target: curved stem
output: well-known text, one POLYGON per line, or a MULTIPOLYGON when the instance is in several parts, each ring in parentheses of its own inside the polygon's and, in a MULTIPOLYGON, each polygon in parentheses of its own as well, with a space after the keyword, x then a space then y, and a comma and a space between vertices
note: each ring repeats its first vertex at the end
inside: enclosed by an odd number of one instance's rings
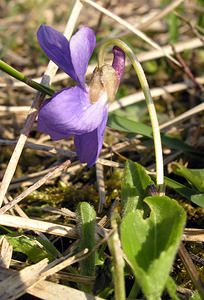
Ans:
POLYGON ((156 167, 156 177, 157 185, 160 191, 163 191, 164 178, 163 163, 163 159, 161 139, 158 120, 155 108, 154 103, 151 96, 149 86, 145 75, 141 65, 131 48, 127 46, 124 42, 118 39, 111 39, 103 44, 100 49, 98 59, 99 68, 103 66, 104 62, 105 50, 109 45, 115 45, 122 49, 129 58, 132 64, 137 75, 142 89, 144 94, 147 106, 152 127, 153 136, 155 149, 156 167))

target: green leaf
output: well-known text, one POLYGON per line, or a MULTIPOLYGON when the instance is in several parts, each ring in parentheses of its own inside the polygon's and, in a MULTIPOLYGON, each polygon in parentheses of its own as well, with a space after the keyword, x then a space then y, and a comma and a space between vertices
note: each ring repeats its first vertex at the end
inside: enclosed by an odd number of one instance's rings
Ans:
POLYGON ((174 43, 178 41, 179 32, 179 28, 180 22, 178 18, 174 12, 173 12, 169 14, 167 18, 167 22, 169 27, 169 33, 170 37, 169 41, 172 43, 174 43))
MULTIPOLYGON (((108 126, 109 126, 114 129, 125 132, 132 133, 140 134, 146 137, 153 139, 152 132, 152 128, 149 126, 143 123, 136 122, 132 120, 127 119, 126 117, 117 115, 117 113, 111 113, 110 115, 109 113, 108 126)), ((163 144, 173 149, 181 150, 185 152, 197 152, 194 148, 180 140, 176 138, 172 137, 168 135, 161 134, 161 139, 163 144)))
POLYGON ((49 258, 47 259, 52 260, 56 257, 54 256, 53 256, 51 252, 47 252, 49 251, 39 242, 37 238, 23 235, 17 236, 13 236, 5 235, 5 236, 8 241, 13 247, 14 251, 20 252, 24 254, 28 257, 28 259, 34 263, 36 263, 45 258, 49 258))
POLYGON ((204 208, 204 194, 196 194, 191 196, 191 201, 199 206, 204 208))
MULTIPOLYGON (((198 20, 198 24, 202 29, 204 26, 204 16, 203 12, 200 12, 200 14, 198 20)), ((204 6, 204 1, 202 0, 198 0, 198 4, 201 8, 202 7, 204 6)))
POLYGON ((179 297, 177 295, 177 291, 176 293, 177 286, 172 278, 169 276, 166 284, 166 288, 169 295, 172 300, 179 300, 179 297))
POLYGON ((184 197, 188 200, 194 203, 199 206, 204 208, 204 194, 196 194, 195 191, 176 181, 165 176, 164 181, 166 185, 167 186, 173 189, 179 194, 184 197))
POLYGON ((190 298, 189 300, 202 300, 198 292, 196 291, 190 298))
MULTIPOLYGON (((175 13, 175 11, 171 11, 171 12, 167 14, 164 18, 164 19, 167 23, 168 26, 169 40, 170 43, 174 43, 178 41, 179 36, 179 32, 180 24, 181 23, 179 18, 175 13)), ((181 3, 177 8, 176 6, 176 11, 182 14, 183 12, 183 6, 181 3)), ((165 6, 172 3, 172 1, 170 0, 163 0, 162 2, 163 6, 162 4, 163 9, 164 7, 165 6)))
POLYGON ((124 252, 138 282, 144 294, 148 300, 156 300, 160 297, 165 286, 181 239, 183 230, 185 223, 185 213, 183 209, 176 201, 165 196, 152 196, 145 199, 151 210, 150 218, 144 219, 140 211, 131 212, 123 218, 121 226, 121 239, 124 252))
MULTIPOLYGON (((81 202, 78 206, 76 212, 78 220, 78 227, 80 232, 79 249, 79 250, 83 250, 87 248, 91 251, 95 245, 95 235, 96 217, 96 213, 93 207, 87 202, 81 202)), ((96 255, 94 250, 88 257, 81 261, 80 262, 80 274, 83 275, 90 276, 94 276, 95 274, 95 269, 96 255)), ((92 287, 81 284, 80 287, 84 291, 90 291, 92 287)))
POLYGON ((122 181, 121 192, 121 196, 123 207, 123 213, 124 215, 131 211, 133 211, 137 208, 140 208, 144 206, 143 199, 145 197, 148 195, 147 190, 148 186, 154 183, 151 178, 147 175, 146 171, 140 164, 133 162, 129 160, 126 164, 122 181))
POLYGON ((161 136, 162 144, 163 144, 168 147, 172 149, 181 150, 184 152, 186 152, 199 153, 193 147, 187 144, 181 140, 178 139, 169 135, 161 134, 161 136))
POLYGON ((53 258, 54 259, 61 256, 61 254, 53 244, 53 243, 48 240, 49 239, 44 239, 39 236, 36 237, 36 238, 39 243, 40 241, 40 245, 41 243, 45 249, 46 252, 50 254, 53 258))
POLYGON ((187 168, 182 165, 178 163, 173 163, 172 165, 174 173, 183 177, 191 184, 200 192, 203 193, 204 191, 204 169, 191 169, 187 168))
POLYGON ((190 201, 191 201, 191 197, 195 194, 195 190, 194 192, 193 190, 178 182, 170 178, 166 177, 165 176, 164 181, 166 185, 167 186, 173 189, 182 196, 189 200, 190 201))
POLYGON ((152 138, 152 131, 151 127, 143 123, 133 121, 126 118, 127 117, 117 115, 117 113, 110 113, 109 115, 108 122, 108 126, 109 126, 114 129, 121 131, 140 134, 146 137, 152 138))

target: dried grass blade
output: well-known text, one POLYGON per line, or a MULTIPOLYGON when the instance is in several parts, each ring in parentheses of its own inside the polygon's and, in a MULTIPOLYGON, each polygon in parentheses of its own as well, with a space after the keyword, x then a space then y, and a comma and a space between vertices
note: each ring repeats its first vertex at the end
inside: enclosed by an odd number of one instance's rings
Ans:
POLYGON ((183 2, 185 1, 183 0, 175 0, 168 5, 157 13, 149 18, 143 23, 138 24, 138 27, 141 29, 145 29, 150 26, 155 22, 162 19, 163 18, 168 14, 171 12, 178 6, 183 2))
POLYGON ((201 299, 204 299, 204 283, 192 260, 188 252, 182 242, 179 249, 179 255, 194 285, 198 291, 200 295, 201 299))
POLYGON ((57 176, 72 163, 68 160, 63 163, 55 168, 55 169, 47 174, 22 193, 19 195, 12 201, 3 206, 0 210, 0 214, 2 214, 9 210, 10 209, 31 193, 47 182, 48 180, 57 176))
POLYGON ((99 198, 98 213, 101 213, 104 205, 105 205, 106 199, 106 193, 105 189, 104 174, 103 165, 99 162, 97 162, 96 165, 96 172, 98 188, 99 194, 99 198))
POLYGON ((2 238, 0 242, 0 266, 4 268, 9 268, 11 261, 13 250, 13 248, 9 243, 5 236, 3 237, 2 238))
MULTIPOLYGON (((172 84, 167 85, 160 88, 152 88, 151 90, 151 94, 153 98, 156 98, 166 94, 169 94, 174 93, 185 90, 192 87, 192 83, 189 81, 185 81, 187 82, 183 82, 172 84)), ((142 92, 138 92, 129 96, 124 97, 112 103, 109 108, 109 112, 115 111, 116 110, 138 102, 143 101, 145 100, 144 96, 142 92)), ((200 84, 204 84, 204 77, 197 77, 196 79, 200 84)))
POLYGON ((42 221, 29 218, 25 218, 16 216, 12 216, 7 214, 2 214, 4 215, 0 215, 0 225, 17 228, 20 229, 37 231, 55 235, 58 236, 66 236, 72 238, 77 238, 77 234, 76 230, 72 227, 57 224, 49 222, 42 221))
POLYGON ((132 32, 144 41, 150 45, 154 48, 160 51, 165 56, 175 64, 180 67, 180 63, 170 55, 163 50, 159 45, 141 31, 133 26, 129 23, 118 16, 91 0, 83 0, 82 2, 86 3, 90 5, 98 10, 103 13, 110 17, 126 28, 132 32))
MULTIPOLYGON (((101 300, 104 298, 97 297, 72 288, 45 280, 40 280, 38 282, 26 289, 26 293, 45 300, 56 300, 59 296, 60 294, 60 299, 63 300, 70 300, 74 299, 79 300, 101 300)), ((13 275, 13 276, 18 274, 18 272, 14 270, 8 269, 0 268, 0 281, 4 280, 9 277, 13 275)))
POLYGON ((48 259, 45 259, 34 265, 25 268, 19 272, 12 275, 8 277, 4 280, 0 282, 0 299, 2 300, 13 299, 17 299, 21 296, 26 293, 26 289, 34 284, 39 278, 41 273, 48 263, 48 259))
POLYGON ((104 298, 97 297, 90 294, 86 293, 83 292, 70 287, 62 285, 47 281, 42 281, 27 290, 28 293, 41 299, 46 300, 57 300, 60 294, 60 300, 101 300, 104 298))
MULTIPOLYGON (((33 103, 29 112, 20 136, 17 143, 13 153, 11 157, 5 173, 0 187, 0 207, 2 206, 3 200, 8 188, 14 174, 20 157, 26 141, 37 115, 40 106, 46 94, 38 93, 33 103)), ((72 12, 65 28, 64 35, 69 39, 73 31, 82 7, 81 1, 76 0, 72 12)), ((43 75, 41 83, 46 85, 50 84, 58 68, 53 62, 50 62, 44 75, 43 75)))

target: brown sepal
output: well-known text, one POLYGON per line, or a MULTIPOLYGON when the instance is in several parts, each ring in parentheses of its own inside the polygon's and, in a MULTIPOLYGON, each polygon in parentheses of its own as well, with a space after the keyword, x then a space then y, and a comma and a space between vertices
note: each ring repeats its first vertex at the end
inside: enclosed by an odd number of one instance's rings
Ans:
POLYGON ((101 95, 105 92, 106 92, 108 96, 108 100, 112 102, 115 98, 115 95, 117 91, 119 84, 119 79, 117 74, 113 67, 109 65, 104 65, 99 69, 97 66, 95 69, 92 76, 89 87, 89 93, 90 101, 93 103, 97 102, 101 95))

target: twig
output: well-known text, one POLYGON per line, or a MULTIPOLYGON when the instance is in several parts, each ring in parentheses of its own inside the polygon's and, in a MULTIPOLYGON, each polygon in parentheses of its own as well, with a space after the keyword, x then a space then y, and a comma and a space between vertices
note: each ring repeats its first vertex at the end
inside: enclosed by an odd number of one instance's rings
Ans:
POLYGON ((202 266, 204 266, 204 259, 200 257, 199 256, 194 254, 194 253, 191 252, 189 253, 192 259, 192 260, 196 262, 202 266))
MULTIPOLYGON (((195 38, 181 42, 179 42, 174 45, 176 50, 176 52, 181 52, 187 50, 198 48, 203 46, 202 42, 197 38, 195 38)), ((160 58, 164 56, 164 55, 161 51, 157 50, 150 50, 152 51, 148 51, 140 53, 137 56, 139 61, 143 62, 154 59, 160 58)), ((164 50, 162 51, 170 55, 174 54, 173 53, 172 47, 169 45, 167 45, 161 48, 164 50)))
POLYGON ((196 86, 200 89, 203 94, 204 90, 204 87, 198 82, 197 82, 195 77, 192 72, 190 68, 179 53, 177 53, 175 48, 173 44, 172 43, 172 48, 178 61, 179 61, 181 65, 181 69, 183 70, 190 80, 192 80, 192 81, 195 85, 196 86))
MULTIPOLYGON (((25 145, 26 148, 35 149, 35 150, 44 151, 48 152, 54 155, 58 154, 62 156, 69 157, 76 157, 76 153, 72 151, 68 150, 66 150, 55 147, 42 144, 39 144, 30 142, 26 142, 25 145)), ((15 145, 17 142, 17 140, 12 140, 0 139, 0 145, 15 145)))
POLYGON ((175 0, 165 7, 159 11, 160 12, 150 17, 142 23, 139 23, 138 26, 139 29, 146 29, 156 21, 160 20, 165 17, 165 16, 171 12, 178 6, 183 2, 185 1, 183 0, 175 0))
POLYGON ((176 16, 177 16, 188 25, 194 34, 200 39, 204 46, 204 39, 202 35, 197 31, 196 26, 194 27, 192 23, 187 19, 181 15, 177 12, 175 12, 176 16))
POLYGON ((160 129, 165 129, 180 122, 185 120, 185 119, 189 118, 193 115, 201 112, 204 110, 204 103, 202 103, 198 105, 191 109, 190 109, 187 111, 178 116, 171 120, 166 122, 161 125, 160 124, 160 129))
POLYGON ((185 228, 183 235, 183 241, 198 242, 198 243, 200 242, 204 242, 204 229, 189 228, 185 228))
POLYGON ((191 258, 183 244, 182 242, 179 249, 179 255, 194 285, 198 291, 200 295, 201 299, 204 299, 204 283, 201 277, 193 263, 192 259, 191 258))
POLYGON ((158 50, 163 53, 163 55, 173 62, 178 66, 180 65, 178 61, 173 58, 172 56, 167 53, 156 43, 151 39, 144 34, 143 32, 138 29, 134 27, 129 23, 124 20, 115 14, 106 9, 95 2, 91 0, 82 0, 80 1, 90 5, 96 9, 100 11, 116 21, 120 24, 124 26, 126 28, 131 31, 154 48, 158 50))
MULTIPOLYGON (((158 98, 154 100, 157 100, 161 96, 168 94, 174 93, 185 90, 193 86, 190 82, 180 82, 182 83, 177 83, 165 86, 162 88, 152 88, 151 91, 152 98, 158 98)), ((109 112, 115 111, 115 110, 126 107, 135 103, 138 103, 145 100, 143 92, 137 92, 137 93, 124 97, 112 103, 109 108, 109 112)), ((160 129, 164 129, 191 117, 193 115, 202 112, 204 109, 204 103, 201 103, 178 116, 171 120, 164 123, 160 125, 160 129)), ((65 157, 75 157, 76 153, 72 151, 45 145, 40 145, 28 142, 30 143, 25 143, 25 147, 38 150, 51 152, 49 153, 54 154, 58 154, 65 157)), ((0 139, 0 145, 12 145, 16 144, 16 141, 0 139)), ((204 78, 195 78, 200 84, 204 84, 204 78)))
POLYGON ((41 177, 46 174, 54 170, 56 166, 52 165, 51 166, 46 169, 45 169, 41 171, 36 172, 28 174, 29 175, 22 176, 18 178, 13 178, 9 187, 9 191, 14 185, 17 187, 18 187, 18 185, 15 184, 19 184, 19 186, 20 186, 21 183, 26 181, 27 180, 31 182, 34 180, 36 180, 37 177, 41 177))
MULTIPOLYGON (((96 35, 97 34, 101 25, 104 15, 102 12, 101 13, 98 20, 95 31, 96 35)), ((107 2, 106 2, 104 7, 107 9, 109 8, 111 4, 111 0, 107 0, 107 2)))
POLYGON ((47 268, 42 274, 42 279, 43 279, 48 276, 52 275, 70 265, 74 263, 82 260, 85 259, 97 250, 100 246, 101 245, 108 241, 108 239, 112 236, 113 232, 113 230, 109 230, 109 231, 103 239, 99 240, 99 241, 89 252, 87 248, 83 250, 75 255, 71 257, 70 258, 70 254, 69 254, 64 257, 57 259, 49 264, 47 268))
MULTIPOLYGON (((160 88, 152 88, 151 90, 151 94, 153 98, 157 98, 163 95, 168 94, 169 94, 185 90, 193 86, 191 81, 185 81, 187 82, 183 82, 167 85, 160 88)), ((132 104, 145 100, 145 98, 143 92, 138 92, 136 93, 126 97, 119 99, 119 100, 112 103, 109 108, 109 112, 111 112, 120 108, 125 107, 132 104)), ((204 84, 204 77, 197 77, 196 80, 198 82, 201 84, 204 84)))
POLYGON ((68 160, 63 163, 55 168, 55 169, 47 174, 30 187, 24 191, 24 192, 19 195, 12 201, 7 204, 0 209, 0 214, 3 214, 14 206, 31 193, 37 189, 41 186, 51 178, 55 177, 58 173, 59 174, 65 169, 69 166, 70 166, 71 162, 68 160))
POLYGON ((101 213, 104 205, 106 201, 105 182, 104 184, 104 182, 103 165, 98 161, 97 160, 96 167, 96 172, 98 188, 99 194, 99 198, 98 213, 101 213))
POLYGON ((102 165, 107 166, 114 168, 124 168, 124 164, 110 160, 105 159, 101 158, 100 158, 96 161, 102 165))
MULTIPOLYGON (((17 179, 13 180, 9 187, 9 190, 12 190, 18 188, 19 186, 23 187, 27 187, 33 185, 31 184, 35 183, 37 178, 39 179, 43 176, 42 175, 46 174, 51 171, 54 170, 55 167, 51 167, 42 171, 33 173, 28 175, 29 176, 24 176, 17 179)), ((68 174, 74 174, 79 170, 86 166, 86 164, 80 164, 77 160, 73 165, 69 167, 69 171, 68 174)), ((56 174, 55 178, 57 176, 56 174)), ((54 178, 53 176, 52 180, 54 178)))
MULTIPOLYGON (((60 271, 66 267, 71 265, 86 258, 90 255, 91 255, 93 251, 96 251, 100 245, 107 241, 108 238, 112 235, 113 231, 110 230, 110 231, 104 239, 100 240, 92 250, 87 252, 87 248, 71 257, 68 254, 65 258, 58 259, 52 262, 41 272, 41 275, 35 283, 37 286, 39 282, 40 279, 40 281, 51 275, 55 274, 60 271)), ((84 294, 80 293, 79 295, 80 299, 89 299, 91 300, 93 298, 97 300, 101 299, 102 300, 102 298, 91 296, 88 294, 84 294)), ((74 300, 75 299, 74 295, 76 295, 76 291, 75 294, 74 293, 74 292, 70 290, 69 295, 71 300, 72 299, 72 295, 74 300)), ((32 288, 32 287, 28 289, 29 293, 32 288)), ((33 293, 37 296, 39 294, 33 293)), ((65 298, 66 300, 67 298, 67 294, 65 298)), ((65 293, 61 294, 64 295, 64 294, 65 293)))
MULTIPOLYGON (((14 207, 15 210, 19 216, 25 218, 30 218, 27 215, 21 208, 17 203, 14 207)), ((42 233, 37 231, 35 233, 42 238, 42 240, 46 241, 46 242, 50 243, 49 239, 42 233)), ((11 196, 10 196, 6 199, 11 202, 13 200, 11 196)), ((58 252, 58 253, 60 257, 60 252, 58 252)))
POLYGON ((28 293, 40 299, 47 299, 51 300, 58 299, 60 294, 60 299, 63 300, 69 299, 82 300, 104 300, 106 299, 100 297, 94 296, 91 294, 86 293, 81 291, 80 290, 69 287, 66 285, 64 285, 46 280, 42 280, 37 283, 31 287, 26 290, 28 293))
POLYGON ((12 227, 25 230, 30 230, 34 231, 41 232, 58 236, 62 236, 71 238, 76 239, 78 235, 77 234, 76 230, 72 227, 62 225, 44 221, 36 220, 29 218, 26 217, 12 216, 8 214, 2 214, 4 215, 0 215, 0 225, 6 226, 8 227, 12 227))
MULTIPOLYGON (((164 56, 164 52, 169 54, 169 55, 173 54, 172 46, 168 45, 167 45, 162 47, 163 51, 162 53, 160 50, 153 50, 142 52, 137 55, 139 61, 142 62, 160 58, 164 56)), ((199 38, 194 38, 192 39, 176 43, 174 46, 177 53, 182 51, 189 50, 202 47, 203 45, 199 38)), ((19 111, 23 110, 24 106, 20 107, 6 106, 1 105, 0 108, 0 112, 2 111, 11 112, 15 112, 15 110, 19 110, 19 111)), ((52 81, 52 83, 57 82, 59 82, 70 77, 65 73, 58 73, 60 74, 56 74, 56 75, 52 81)), ((12 87, 16 88, 21 87, 27 87, 24 83, 16 81, 12 82, 12 87)), ((89 65, 87 71, 86 75, 91 75, 95 67, 95 65, 91 64, 93 65, 89 65)), ((9 85, 6 83, 0 83, 0 87, 6 87, 9 85)), ((40 82, 40 78, 34 78, 35 82, 40 82)), ((29 106, 25 107, 26 112, 29 108, 29 106)), ((127 62, 128 66, 129 62, 127 62)))
POLYGON ((26 288, 30 287, 31 286, 40 278, 40 274, 45 267, 46 267, 48 263, 48 259, 44 259, 36 264, 25 268, 19 272, 16 273, 8 277, 2 281, 0 283, 0 299, 3 300, 9 300, 7 299, 13 300, 18 298, 25 293, 26 288))
MULTIPOLYGON (((8 114, 9 113, 19 113, 23 112, 24 113, 29 111, 30 109, 30 107, 28 106, 12 106, 0 105, 0 112, 3 113, 4 113, 4 112, 8 114)), ((7 85, 4 86, 7 87, 7 85)))
MULTIPOLYGON (((37 279, 34 284, 27 288, 26 287, 23 283, 22 281, 23 294, 27 293, 41 299, 57 299, 60 294, 60 299, 64 300, 67 299, 67 295, 69 295, 69 299, 92 300, 106 300, 104 299, 99 297, 93 296, 92 295, 64 285, 48 281, 49 280, 39 280, 37 279)), ((1 281, 3 277, 3 281, 4 280, 9 277, 16 275, 18 278, 21 273, 20 274, 17 270, 1 268, 0 273, 1 281)), ((84 276, 80 278, 80 276, 74 276, 72 273, 70 276, 66 273, 66 280, 77 282, 84 281, 90 281, 91 277, 86 278, 85 276, 84 276)), ((15 297, 15 288, 17 287, 14 287, 14 291, 11 291, 11 296, 14 295, 15 297)), ((62 272, 59 277, 59 278, 63 278, 62 272)), ((58 278, 58 274, 56 272, 55 274, 56 278, 58 278)))
POLYGON ((5 268, 9 268, 12 256, 13 250, 13 248, 7 240, 5 236, 3 236, 0 241, 0 267, 5 268))
MULTIPOLYGON (((14 174, 20 157, 26 141, 37 115, 40 106, 45 96, 44 94, 38 93, 32 105, 24 126, 13 153, 11 157, 5 173, 1 184, 0 191, 0 208, 2 205, 3 200, 8 188, 14 174)), ((76 0, 72 12, 65 29, 64 34, 68 39, 71 37, 73 31, 82 7, 80 0, 76 0)), ((43 75, 41 83, 47 85, 50 83, 56 72, 58 68, 53 62, 50 62, 44 75, 43 75)))

